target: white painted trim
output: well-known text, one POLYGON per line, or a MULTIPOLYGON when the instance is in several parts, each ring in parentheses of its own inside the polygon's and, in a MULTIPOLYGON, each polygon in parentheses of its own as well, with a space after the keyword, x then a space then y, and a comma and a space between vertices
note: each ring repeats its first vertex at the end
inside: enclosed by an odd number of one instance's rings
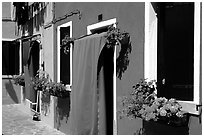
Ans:
POLYGON ((194 16, 194 102, 195 104, 199 104, 200 97, 199 96, 199 86, 200 80, 199 76, 200 72, 200 2, 194 2, 195 6, 194 11, 195 11, 194 16))
POLYGON ((113 93, 114 97, 114 118, 113 125, 114 131, 114 135, 117 135, 117 112, 116 101, 117 103, 116 96, 117 98, 116 89, 116 58, 117 60, 116 54, 117 50, 116 52, 117 48, 115 45, 114 50, 114 65, 113 80, 113 89, 114 95, 113 93))
POLYGON ((22 74, 22 41, 20 39, 19 44, 19 73, 22 74))
POLYGON ((108 26, 114 24, 114 27, 116 27, 116 18, 114 18, 109 20, 98 22, 100 23, 97 23, 87 26, 87 33, 88 35, 93 33, 90 31, 92 30, 106 26, 108 26))
POLYGON ((197 112, 196 107, 197 104, 192 101, 178 101, 181 106, 182 106, 182 110, 187 112, 191 114, 198 115, 200 114, 199 109, 197 112))
MULTIPOLYGON (((117 114, 116 110, 117 112, 116 107, 116 51, 117 47, 115 45, 114 52, 114 65, 113 80, 113 92, 114 98, 113 96, 114 106, 114 111, 113 109, 114 113, 113 124, 113 128, 114 132, 113 130, 114 135, 117 135, 117 114)), ((93 33, 91 32, 92 30, 107 26, 112 25, 112 23, 115 28, 116 26, 116 18, 114 18, 109 20, 108 20, 97 23, 87 26, 87 33, 88 35, 91 34, 93 33)))
POLYGON ((156 14, 153 10, 154 10, 150 3, 149 2, 145 2, 145 36, 144 53, 144 78, 148 80, 157 80, 157 40, 155 41, 151 41, 153 37, 152 35, 156 35, 157 38, 157 26, 156 26, 153 31, 151 27, 155 27, 154 25, 157 25, 157 19, 156 14), (150 13, 154 14, 156 18, 155 20, 150 20, 150 13), (155 13, 152 13, 153 12, 155 13))
POLYGON ((2 79, 10 79, 18 75, 2 75, 2 79))
MULTIPOLYGON (((69 25, 70 29, 70 38, 72 38, 72 21, 70 21, 57 27, 57 82, 60 82, 60 28, 63 27, 68 27, 69 25)), ((70 84, 66 85, 68 88, 69 89, 71 90, 72 80, 72 49, 73 47, 71 43, 70 50, 70 84)))
POLYGON ((150 52, 149 49, 149 10, 150 4, 149 2, 145 2, 145 35, 144 50, 144 78, 146 78, 144 79, 149 78, 149 72, 151 68, 150 69, 150 64, 149 55, 150 57, 149 52, 150 52))
POLYGON ((6 38, 2 38, 2 41, 14 41, 15 39, 6 38))

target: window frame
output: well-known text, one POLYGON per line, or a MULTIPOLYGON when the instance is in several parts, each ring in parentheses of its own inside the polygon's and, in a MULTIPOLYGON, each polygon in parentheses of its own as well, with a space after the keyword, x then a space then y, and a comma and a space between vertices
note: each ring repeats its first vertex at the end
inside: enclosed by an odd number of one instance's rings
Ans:
MULTIPOLYGON (((67 22, 61 25, 57 26, 57 82, 60 82, 60 28, 63 27, 70 27, 70 38, 72 38, 72 21, 68 21, 70 22, 67 22)), ((71 43, 70 48, 70 84, 66 84, 67 90, 71 90, 72 82, 72 56, 73 52, 72 54, 73 45, 71 43)))
MULTIPOLYGON (((21 72, 21 43, 19 43, 19 69, 18 74, 14 75, 3 75, 2 73, 2 78, 13 78, 15 76, 19 75, 21 72)), ((15 39, 6 38, 2 38, 2 43, 3 41, 7 41, 11 42, 15 40, 15 39)))
MULTIPOLYGON (((114 107, 113 114, 114 112, 113 125, 113 131, 114 129, 113 134, 116 135, 117 135, 117 121, 116 106, 116 51, 117 46, 115 46, 114 49, 114 64, 113 79, 113 89, 114 95, 113 93, 114 100, 113 98, 114 103, 114 107)), ((98 29, 114 24, 113 25, 116 29, 116 18, 112 18, 114 19, 111 19, 103 21, 90 25, 87 26, 87 33, 88 35, 92 34, 92 31, 98 29)))
POLYGON ((102 21, 97 23, 91 24, 93 25, 88 25, 87 28, 87 34, 89 35, 93 33, 90 31, 94 31, 93 30, 108 26, 114 24, 114 27, 116 27, 116 18, 112 18, 114 19, 108 19, 110 20, 102 21))
MULTIPOLYGON (((200 93, 200 69, 200 64, 201 66, 200 59, 201 59, 200 52, 201 48, 200 41, 200 18, 201 13, 200 6, 200 2, 194 2, 194 26, 194 87, 193 92, 194 96, 193 101, 188 101, 178 100, 178 102, 182 105, 182 109, 192 114, 199 115, 200 115, 200 109, 196 108, 199 106, 197 105, 201 105, 200 98, 201 100, 200 93)), ((149 36, 149 25, 150 9, 151 3, 149 2, 145 2, 145 31, 144 58, 144 77, 147 78, 148 78, 155 75, 155 73, 156 72, 152 71, 152 67, 156 67, 156 71, 157 69, 157 62, 152 66, 150 64, 151 62, 155 62, 155 58, 157 60, 157 53, 153 54, 150 53, 153 52, 149 50, 150 46, 149 41, 150 37, 149 36)), ((153 78, 157 80, 157 76, 153 78)), ((156 50, 154 51, 157 51, 157 47, 156 45, 156 50)))

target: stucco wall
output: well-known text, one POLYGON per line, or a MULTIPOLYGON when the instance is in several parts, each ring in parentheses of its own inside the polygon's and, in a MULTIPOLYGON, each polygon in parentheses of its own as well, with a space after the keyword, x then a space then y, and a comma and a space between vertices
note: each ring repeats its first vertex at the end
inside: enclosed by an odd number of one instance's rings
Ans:
MULTIPOLYGON (((55 18, 60 17, 77 9, 81 11, 82 15, 81 19, 79 19, 78 15, 74 15, 56 23, 54 26, 54 45, 57 45, 57 26, 70 21, 73 21, 73 37, 76 38, 87 34, 87 26, 98 22, 97 18, 99 14, 103 14, 103 20, 107 20, 109 19, 116 18, 118 23, 119 28, 126 31, 130 33, 132 44, 132 51, 129 57, 130 61, 129 65, 127 69, 123 75, 121 79, 117 79, 117 100, 119 96, 127 95, 131 91, 132 85, 136 83, 139 79, 144 77, 144 40, 145 36, 144 32, 145 18, 145 3, 55 3, 55 18)), ((139 129, 142 125, 141 119, 132 120, 126 119, 118 120, 118 134, 132 134, 139 129)), ((201 134, 201 124, 198 116, 191 115, 189 125, 189 134, 201 134)), ((58 53, 54 52, 54 81, 57 77, 57 54, 58 53)), ((67 126, 64 120, 63 122, 63 126, 67 126)), ((57 46, 54 46, 54 51, 56 51, 57 46)), ((117 102, 117 108, 119 108, 119 102, 117 102)), ((118 48, 117 53, 120 52, 118 48)))
POLYGON ((9 39, 13 40, 17 38, 17 36, 15 34, 15 26, 16 28, 15 22, 2 21, 2 39, 9 39))
POLYGON ((16 28, 15 22, 11 21, 11 2, 2 2, 2 10, 1 8, 2 12, 2 39, 11 39, 13 40, 17 38, 17 36, 15 36, 15 26, 16 28), (6 19, 7 21, 4 20, 6 19))
MULTIPOLYGON (((77 9, 81 11, 82 15, 81 19, 78 18, 78 15, 74 15, 66 19, 56 23, 54 31, 55 45, 57 41, 56 40, 57 34, 56 30, 58 26, 69 21, 73 21, 73 37, 77 38, 83 35, 87 35, 87 26, 98 22, 98 15, 103 13, 103 19, 104 21, 109 19, 116 18, 118 23, 118 27, 122 30, 130 33, 132 47, 132 51, 129 56, 130 62, 128 67, 121 79, 117 79, 117 97, 125 95, 131 91, 133 84, 137 82, 141 78, 143 78, 144 72, 144 19, 144 15, 145 8, 144 10, 145 3, 55 3, 55 19, 62 16, 77 9)), ((130 121, 129 119, 124 119, 122 120, 118 120, 118 134, 133 134, 136 130, 140 128, 141 124, 141 120, 134 120, 130 121)), ((57 75, 55 71, 55 80, 57 75)), ((55 56, 55 64, 56 64, 56 60, 57 61, 55 56)), ((118 55, 119 50, 118 48, 117 55, 118 55)), ((55 69, 58 67, 55 65, 55 69)))
MULTIPOLYGON (((45 29, 44 29, 42 37, 42 45, 43 49, 42 59, 44 62, 44 67, 45 71, 49 74, 50 77, 53 81, 54 69, 54 63, 53 61, 54 57, 54 53, 53 46, 54 48, 53 39, 53 26, 52 26, 45 29)), ((54 127, 54 101, 55 103, 54 98, 53 96, 43 96, 41 93, 41 115, 42 121, 51 126, 52 127, 54 127)))
POLYGON ((9 18, 10 20, 11 16, 11 2, 2 2, 2 17, 3 19, 7 18, 8 19, 9 18))

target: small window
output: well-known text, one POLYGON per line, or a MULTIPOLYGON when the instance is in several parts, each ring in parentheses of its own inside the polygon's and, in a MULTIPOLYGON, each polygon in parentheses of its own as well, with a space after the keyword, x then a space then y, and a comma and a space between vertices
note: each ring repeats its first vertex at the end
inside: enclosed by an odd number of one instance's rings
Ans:
POLYGON ((63 24, 59 26, 58 27, 57 37, 58 39, 58 48, 57 46, 58 52, 58 77, 57 81, 62 83, 66 85, 71 91, 72 79, 72 44, 69 49, 65 51, 64 47, 62 47, 62 41, 65 37, 66 36, 72 37, 72 23, 70 20, 70 22, 63 24))
POLYGON ((3 39, 2 44, 2 75, 18 75, 19 73, 19 67, 20 69, 19 64, 19 42, 8 41, 4 41, 3 39))
POLYGON ((87 26, 87 34, 91 34, 100 33, 108 31, 108 26, 113 25, 114 25, 115 28, 116 26, 116 18, 114 18, 109 20, 98 22, 100 23, 97 23, 87 26))

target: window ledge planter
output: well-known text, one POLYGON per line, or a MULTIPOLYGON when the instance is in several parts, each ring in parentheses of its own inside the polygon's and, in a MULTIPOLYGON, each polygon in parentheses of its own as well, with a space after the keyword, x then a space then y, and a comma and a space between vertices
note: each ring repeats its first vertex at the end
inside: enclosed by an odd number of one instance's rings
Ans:
POLYGON ((62 98, 66 98, 69 97, 71 91, 66 89, 68 88, 63 84, 59 82, 52 82, 50 78, 49 79, 49 74, 44 71, 40 70, 39 70, 37 75, 32 79, 33 83, 34 86, 33 86, 36 91, 41 91, 45 94, 43 95, 50 95, 62 98))
MULTIPOLYGON (((135 118, 139 117, 143 119, 143 129, 149 131, 157 131, 155 130, 150 130, 149 126, 152 128, 156 127, 156 125, 162 125, 167 127, 171 127, 171 129, 181 128, 188 127, 188 124, 189 114, 181 110, 182 106, 174 99, 167 99, 163 97, 159 97, 158 99, 155 93, 156 88, 155 81, 146 82, 145 80, 142 80, 134 86, 133 85, 133 90, 130 95, 131 96, 126 96, 121 99, 123 109, 120 111, 121 117, 127 117, 132 119, 135 118), (152 123, 148 126, 146 126, 150 123, 152 123)), ((177 134, 177 131, 176 133, 172 130, 171 134, 177 134)), ((159 127, 158 130, 165 131, 160 129, 162 128, 160 127, 159 127)), ((148 134, 151 132, 145 132, 148 134)), ((170 132, 166 132, 167 135, 170 132)), ((160 133, 163 134, 165 133, 160 133)))
POLYGON ((17 76, 16 76, 13 78, 14 82, 14 84, 21 86, 25 86, 25 79, 24 74, 22 74, 17 76))
POLYGON ((147 121, 143 120, 143 129, 142 134, 149 135, 187 135, 189 134, 188 121, 189 118, 188 113, 183 120, 184 120, 184 121, 177 123, 167 123, 167 122, 162 120, 154 121, 147 121))
POLYGON ((49 82, 47 85, 46 89, 46 93, 47 91, 50 95, 62 98, 66 98, 70 96, 70 92, 72 91, 67 90, 66 86, 64 84, 56 82, 49 82))

